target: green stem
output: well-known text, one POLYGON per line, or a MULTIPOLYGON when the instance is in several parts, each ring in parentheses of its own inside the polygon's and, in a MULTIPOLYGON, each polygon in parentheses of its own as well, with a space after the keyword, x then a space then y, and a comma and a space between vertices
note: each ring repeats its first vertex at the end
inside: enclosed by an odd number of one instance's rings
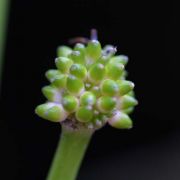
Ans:
POLYGON ((64 126, 62 126, 62 131, 60 140, 58 144, 56 152, 48 175, 47 180, 75 180, 80 166, 87 147, 92 135, 94 133, 86 129, 78 130, 73 130, 64 126))
POLYGON ((9 0, 0 0, 0 88, 1 86, 1 82, 2 70, 3 62, 4 50, 5 42, 6 32, 7 20, 8 10, 9 0))

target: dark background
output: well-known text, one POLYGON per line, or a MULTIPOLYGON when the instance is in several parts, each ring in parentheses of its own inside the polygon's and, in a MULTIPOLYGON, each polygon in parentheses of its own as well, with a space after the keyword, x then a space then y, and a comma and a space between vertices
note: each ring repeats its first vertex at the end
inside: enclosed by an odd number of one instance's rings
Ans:
POLYGON ((0 149, 0 179, 5 180, 41 180, 45 179, 56 145, 60 132, 60 128, 58 124, 51 123, 41 119, 34 114, 34 109, 36 105, 45 101, 40 90, 42 86, 48 84, 47 80, 44 77, 44 72, 48 69, 54 67, 54 59, 56 55, 56 48, 58 45, 67 44, 67 40, 72 37, 79 36, 89 36, 89 32, 91 28, 97 28, 99 32, 99 39, 103 44, 115 44, 118 48, 118 52, 129 56, 130 60, 127 68, 130 73, 128 78, 137 84, 135 90, 139 104, 132 116, 134 123, 134 128, 131 130, 117 130, 108 126, 95 133, 87 152, 86 156, 79 174, 78 180, 97 180, 101 179, 106 180, 176 180, 180 179, 180 126, 178 110, 175 110, 179 105, 177 98, 179 91, 177 90, 179 82, 176 69, 177 63, 174 44, 175 34, 175 30, 174 26, 176 21, 172 3, 147 1, 110 1, 80 0, 64 1, 58 0, 54 1, 34 0, 12 0, 10 12, 5 60, 1 98, 0 149))

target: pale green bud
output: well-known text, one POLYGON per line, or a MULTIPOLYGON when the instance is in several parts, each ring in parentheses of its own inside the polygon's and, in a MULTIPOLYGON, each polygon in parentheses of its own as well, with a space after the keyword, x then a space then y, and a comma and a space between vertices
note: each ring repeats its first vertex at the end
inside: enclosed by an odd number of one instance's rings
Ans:
POLYGON ((52 81, 56 75, 60 75, 61 74, 58 70, 52 69, 48 70, 45 74, 46 77, 51 83, 52 81))
POLYGON ((119 111, 117 111, 113 117, 112 115, 112 117, 108 122, 111 126, 119 129, 128 129, 132 128, 132 121, 128 115, 119 111))
POLYGON ((112 111, 115 107, 116 103, 116 100, 114 98, 107 96, 103 96, 99 98, 97 102, 97 107, 100 112, 105 113, 112 111))
POLYGON ((67 116, 67 114, 64 110, 62 106, 62 105, 54 103, 47 103, 40 105, 36 107, 35 112, 37 115, 47 120, 49 120, 53 122, 59 122, 65 120, 67 116))
POLYGON ((76 111, 78 107, 78 105, 79 103, 77 98, 71 95, 68 95, 64 96, 62 101, 63 107, 64 107, 66 111, 71 112, 71 113, 76 111))
POLYGON ((58 57, 68 57, 68 56, 72 51, 73 50, 69 47, 67 46, 59 46, 57 49, 57 53, 58 57))
POLYGON ((56 75, 54 78, 53 80, 52 78, 52 84, 57 87, 60 88, 65 88, 67 79, 67 75, 61 74, 60 75, 56 75))
POLYGON ((80 52, 83 59, 85 62, 85 57, 86 49, 85 45, 80 43, 77 43, 74 48, 74 51, 79 51, 80 52))
POLYGON ((66 87, 67 85, 67 90, 71 93, 75 95, 77 95, 81 94, 84 90, 84 84, 82 80, 78 78, 74 77, 76 76, 69 75, 67 79, 67 83, 66 87))
POLYGON ((134 87, 134 83, 130 81, 124 80, 118 80, 117 83, 119 88, 119 92, 118 92, 120 96, 122 96, 128 93, 133 90, 134 87))
POLYGON ((61 95, 59 91, 58 92, 57 88, 50 86, 46 86, 42 88, 42 92, 45 97, 50 101, 52 101, 57 102, 61 100, 61 95))
POLYGON ((92 65, 89 70, 88 75, 89 80, 93 83, 97 83, 104 79, 105 75, 105 68, 103 64, 97 63, 93 65, 92 65))
POLYGON ((134 108, 135 107, 130 107, 126 109, 122 109, 122 113, 123 112, 127 114, 131 114, 133 112, 134 108))
POLYGON ((107 79, 103 81, 101 85, 101 91, 103 95, 113 96, 117 94, 119 89, 117 83, 113 80, 107 79))
POLYGON ((128 57, 124 55, 117 55, 119 56, 115 56, 110 59, 109 63, 120 63, 124 65, 126 65, 128 62, 128 57))
POLYGON ((70 69, 70 74, 71 74, 77 77, 77 78, 84 79, 86 78, 87 74, 87 70, 85 66, 81 64, 73 64, 70 69))
POLYGON ((135 94, 133 90, 129 92, 126 94, 133 97, 135 97, 135 94))
POLYGON ((74 62, 70 59, 66 57, 59 57, 55 59, 55 63, 57 68, 63 73, 68 73, 69 71, 69 69, 73 63, 74 62))
POLYGON ((120 80, 125 80, 127 78, 128 74, 129 73, 125 70, 124 70, 120 78, 120 80))
POLYGON ((101 56, 101 52, 102 48, 101 50, 101 45, 99 41, 95 40, 91 40, 88 44, 86 48, 86 54, 88 58, 91 58, 91 60, 95 61, 99 59, 101 56))
POLYGON ((77 110, 75 115, 77 120, 81 122, 89 122, 93 117, 93 111, 90 107, 84 106, 80 107, 79 106, 78 110, 77 110))
POLYGON ((96 96, 91 92, 86 91, 86 92, 83 93, 80 98, 80 104, 83 106, 91 106, 95 104, 96 102, 96 96))
POLYGON ((109 62, 109 57, 104 55, 102 55, 98 60, 98 62, 104 65, 109 62))
POLYGON ((138 103, 138 102, 134 97, 127 95, 125 95, 121 97, 121 107, 122 109, 126 109, 130 107, 136 106, 138 103))
POLYGON ((84 56, 81 51, 72 51, 72 52, 69 56, 69 58, 73 60, 74 63, 80 64, 84 64, 85 62, 84 56))
POLYGON ((108 78, 110 78, 114 80, 115 80, 119 79, 122 75, 124 69, 124 65, 120 63, 108 63, 106 66, 106 70, 108 78))

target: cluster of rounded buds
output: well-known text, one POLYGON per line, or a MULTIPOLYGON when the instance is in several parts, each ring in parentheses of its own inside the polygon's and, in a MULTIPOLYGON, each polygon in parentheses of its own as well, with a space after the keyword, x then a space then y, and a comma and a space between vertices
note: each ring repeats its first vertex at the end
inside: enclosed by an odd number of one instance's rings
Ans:
POLYGON ((123 55, 115 55, 116 51, 115 47, 108 45, 102 48, 100 42, 96 40, 90 40, 86 46, 81 43, 76 43, 73 49, 66 46, 60 46, 57 51, 58 56, 55 60, 55 62, 57 69, 48 70, 45 75, 49 81, 50 85, 43 87, 42 92, 47 99, 47 102, 38 106, 35 111, 40 117, 54 122, 69 123, 72 125, 80 125, 92 129, 98 129, 107 123, 116 128, 128 129, 132 127, 132 121, 128 114, 132 112, 136 104, 137 106, 137 101, 134 97, 134 93, 133 91, 134 85, 131 81, 125 80, 126 75, 125 66, 128 61, 128 57, 123 55))

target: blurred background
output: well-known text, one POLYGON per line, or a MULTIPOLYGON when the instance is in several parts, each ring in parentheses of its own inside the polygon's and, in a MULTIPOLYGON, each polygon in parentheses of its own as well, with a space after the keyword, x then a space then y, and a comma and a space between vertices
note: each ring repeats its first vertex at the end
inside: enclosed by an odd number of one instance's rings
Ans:
POLYGON ((136 84, 135 91, 139 104, 132 115, 135 127, 131 130, 117 130, 108 126, 96 132, 90 144, 77 180, 172 180, 180 180, 180 120, 176 109, 179 105, 177 98, 179 81, 176 69, 178 70, 177 59, 174 45, 176 20, 172 2, 142 1, 114 0, 109 1, 97 0, 46 1, 40 0, 11 0, 5 55, 5 59, 1 92, 0 127, 0 180, 44 180, 46 176, 60 133, 60 126, 37 117, 34 113, 35 106, 45 101, 40 88, 48 83, 44 76, 46 70, 54 67, 54 59, 56 55, 56 49, 58 45, 67 44, 68 38, 79 36, 88 36, 91 28, 98 28, 99 38, 103 45, 110 44, 117 46, 118 53, 128 55, 130 59, 127 68, 129 72, 128 78, 136 84))

